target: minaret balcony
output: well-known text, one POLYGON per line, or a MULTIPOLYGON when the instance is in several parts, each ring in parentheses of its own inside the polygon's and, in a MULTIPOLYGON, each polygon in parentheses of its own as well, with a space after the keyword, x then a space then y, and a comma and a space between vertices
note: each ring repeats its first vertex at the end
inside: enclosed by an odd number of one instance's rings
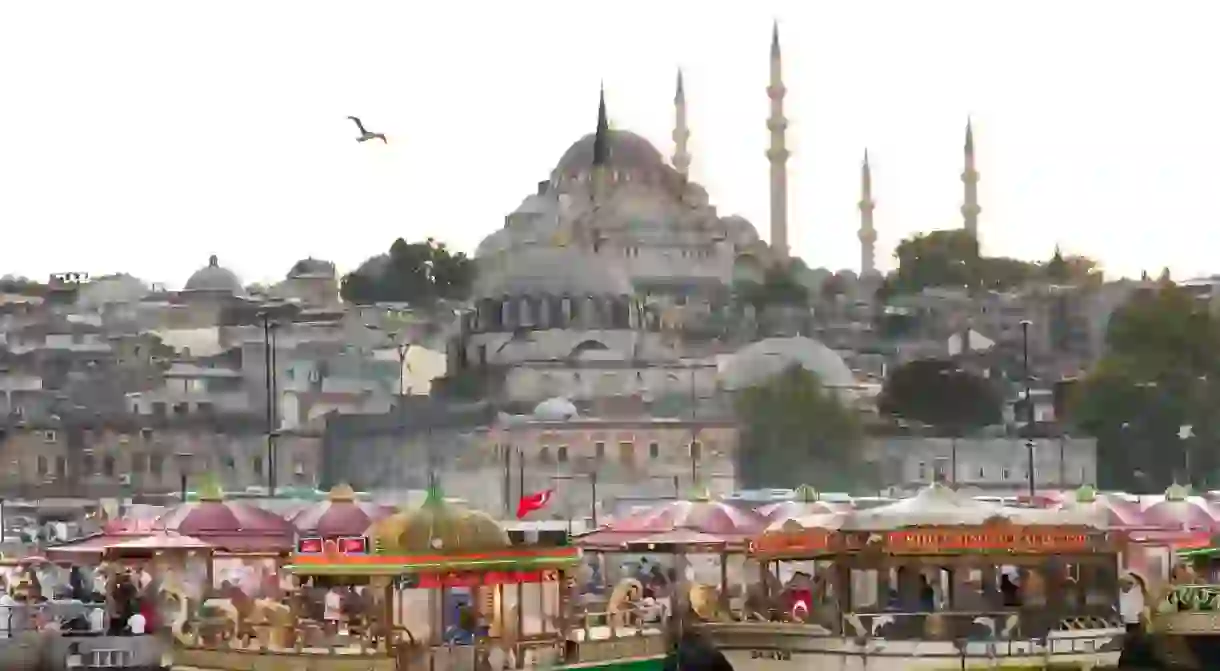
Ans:
POLYGON ((777 85, 772 85, 767 88, 767 94, 771 99, 782 98, 786 95, 786 87, 781 84, 777 85))
POLYGON ((877 238, 876 232, 872 229, 861 229, 858 233, 858 239, 863 243, 869 245, 873 244, 877 238))
POLYGON ((767 150, 766 155, 769 160, 773 162, 784 162, 789 158, 790 152, 785 148, 772 148, 767 150))
POLYGON ((782 117, 772 117, 767 120, 767 128, 773 133, 786 131, 788 124, 787 118, 782 117))
POLYGON ((862 212, 871 213, 875 208, 875 203, 870 200, 863 200, 857 203, 858 209, 862 212))
POLYGON ((979 178, 979 174, 976 170, 968 169, 961 174, 961 181, 968 183, 973 182, 977 182, 979 178))
POLYGON ((981 212, 981 207, 976 204, 966 204, 961 207, 961 212, 963 216, 968 218, 977 217, 981 212))

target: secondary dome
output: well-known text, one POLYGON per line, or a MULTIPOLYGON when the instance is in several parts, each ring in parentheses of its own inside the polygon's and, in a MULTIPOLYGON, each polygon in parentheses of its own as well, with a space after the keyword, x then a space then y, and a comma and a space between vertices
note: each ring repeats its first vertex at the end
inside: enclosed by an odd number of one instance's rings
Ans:
POLYGON ((574 296, 597 295, 629 295, 633 293, 632 285, 623 269, 602 255, 577 247, 530 246, 509 257, 506 267, 491 271, 479 283, 481 297, 494 297, 504 295, 569 295, 574 296))
POLYGON ((231 271, 220 266, 216 254, 209 257, 208 264, 191 275, 185 284, 184 291, 191 292, 198 292, 221 293, 236 296, 244 295, 245 291, 238 277, 231 271))
POLYGON ((438 490, 431 489, 423 505, 418 509, 389 516, 375 523, 369 531, 379 553, 386 554, 443 553, 458 553, 505 548, 510 545, 509 537, 497 521, 487 514, 446 503, 438 490))
POLYGON ((793 365, 797 365, 817 375, 823 384, 829 387, 850 387, 856 385, 854 376, 841 357, 823 344, 809 338, 797 336, 768 338, 748 345, 729 357, 722 367, 721 378, 726 389, 742 389, 757 385, 778 374, 793 365))
MULTIPOLYGON (((608 162, 606 166, 608 170, 642 177, 662 175, 669 169, 659 151, 646 139, 639 135, 629 131, 611 129, 608 133, 608 162)), ((558 181, 579 177, 590 172, 593 164, 595 133, 590 133, 572 144, 562 156, 552 173, 552 181, 558 181)))
POLYGON ((562 421, 574 419, 578 416, 578 410, 574 404, 568 399, 560 397, 555 397, 543 401, 538 404, 533 411, 534 418, 546 421, 562 421))
POLYGON ((332 278, 336 276, 336 272, 335 265, 331 262, 310 257, 297 261, 291 268, 287 276, 289 278, 323 277, 328 278, 332 278))

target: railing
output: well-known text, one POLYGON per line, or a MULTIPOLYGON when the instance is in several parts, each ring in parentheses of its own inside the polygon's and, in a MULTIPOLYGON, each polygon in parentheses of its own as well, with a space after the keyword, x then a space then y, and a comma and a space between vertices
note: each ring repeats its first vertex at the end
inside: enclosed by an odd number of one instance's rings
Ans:
POLYGON ((559 625, 551 632, 535 636, 526 635, 517 640, 481 636, 469 644, 455 643, 428 646, 406 629, 396 628, 393 647, 386 645, 382 629, 376 626, 348 635, 329 635, 325 641, 306 641, 301 623, 288 625, 248 623, 239 624, 221 617, 189 622, 190 633, 179 638, 178 663, 204 668, 225 669, 249 669, 250 654, 298 660, 302 668, 335 668, 361 660, 373 668, 388 660, 405 669, 472 671, 490 664, 492 668, 504 668, 508 659, 519 669, 657 656, 666 653, 666 636, 669 624, 668 613, 656 608, 634 608, 611 612, 595 612, 578 615, 565 632, 559 625))
POLYGON ((0 639, 12 637, 22 632, 56 629, 66 635, 97 635, 106 633, 109 625, 109 617, 103 604, 88 604, 72 601, 48 601, 40 603, 0 606, 0 639), (91 626, 99 610, 102 615, 100 629, 91 626))
POLYGON ((1157 633, 1191 636, 1207 636, 1220 634, 1220 585, 1187 584, 1170 586, 1165 594, 1155 602, 1150 609, 1150 629, 1157 633))

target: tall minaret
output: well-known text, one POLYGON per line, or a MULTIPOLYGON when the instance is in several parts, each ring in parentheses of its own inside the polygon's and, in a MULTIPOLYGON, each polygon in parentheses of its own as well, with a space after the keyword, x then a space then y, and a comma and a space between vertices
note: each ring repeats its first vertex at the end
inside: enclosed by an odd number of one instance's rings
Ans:
POLYGON ((676 89, 674 101, 675 111, 675 125, 672 136, 674 143, 674 153, 672 159, 673 166, 683 177, 687 177, 691 159, 688 149, 688 142, 690 134, 687 122, 687 113, 682 72, 680 68, 677 73, 676 89))
POLYGON ((787 213, 787 182, 786 163, 789 156, 785 137, 787 122, 783 110, 783 102, 786 91, 782 78, 782 63, 777 21, 773 26, 770 58, 770 82, 767 90, 771 109, 767 124, 770 135, 770 146, 766 153, 770 164, 770 246, 780 259, 786 260, 789 255, 787 213))
POLYGON ((858 236, 861 246, 860 277, 876 274, 875 259, 875 251, 876 233, 873 223, 873 214, 875 203, 872 197, 871 182, 871 174, 867 150, 865 150, 861 171, 861 199, 858 204, 860 212, 860 228, 858 232, 858 236))
POLYGON ((964 200, 961 210, 963 217, 963 228, 978 240, 978 217, 982 208, 978 205, 977 186, 979 175, 975 167, 974 141, 971 122, 968 118, 964 149, 964 170, 961 177, 964 187, 964 200))

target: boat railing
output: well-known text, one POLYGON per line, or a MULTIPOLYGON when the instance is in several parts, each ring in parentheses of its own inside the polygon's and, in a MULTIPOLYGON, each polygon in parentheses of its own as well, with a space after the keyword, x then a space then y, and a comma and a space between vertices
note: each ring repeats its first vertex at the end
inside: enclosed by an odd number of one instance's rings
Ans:
POLYGON ((966 612, 962 611, 851 613, 842 615, 841 629, 842 635, 857 638, 883 638, 889 640, 967 640, 974 641, 1043 639, 1055 632, 1067 632, 1117 629, 1122 626, 1116 613, 1108 612, 1073 614, 1058 613, 1047 609, 1023 609, 1019 610, 966 612))
POLYGON ((275 630, 295 627, 254 626, 247 630, 248 635, 238 635, 231 621, 218 622, 198 621, 179 641, 180 656, 193 666, 223 669, 247 668, 249 655, 296 655, 396 659, 400 669, 413 669, 465 671, 484 667, 483 661, 490 663, 492 668, 502 668, 504 659, 511 659, 519 668, 528 668, 646 657, 661 655, 666 651, 665 635, 669 621, 668 613, 652 608, 625 608, 616 611, 583 613, 569 623, 566 636, 562 635, 563 628, 558 626, 548 633, 524 636, 517 640, 481 636, 470 643, 428 644, 417 639, 409 630, 399 627, 394 630, 394 646, 388 646, 376 627, 357 635, 337 636, 325 641, 306 641, 304 636, 291 637, 291 645, 281 645, 284 633, 275 630))
POLYGON ((1206 584, 1177 584, 1168 586, 1165 591, 1149 608, 1149 624, 1152 631, 1165 634, 1186 635, 1212 635, 1220 633, 1220 585, 1206 584))
POLYGON ((77 601, 46 601, 39 603, 20 603, 13 605, 0 605, 0 638, 8 638, 26 631, 54 629, 66 634, 97 634, 107 632, 109 617, 104 604, 94 604, 77 601), (102 612, 101 627, 95 630, 91 625, 96 621, 95 612, 102 612))

